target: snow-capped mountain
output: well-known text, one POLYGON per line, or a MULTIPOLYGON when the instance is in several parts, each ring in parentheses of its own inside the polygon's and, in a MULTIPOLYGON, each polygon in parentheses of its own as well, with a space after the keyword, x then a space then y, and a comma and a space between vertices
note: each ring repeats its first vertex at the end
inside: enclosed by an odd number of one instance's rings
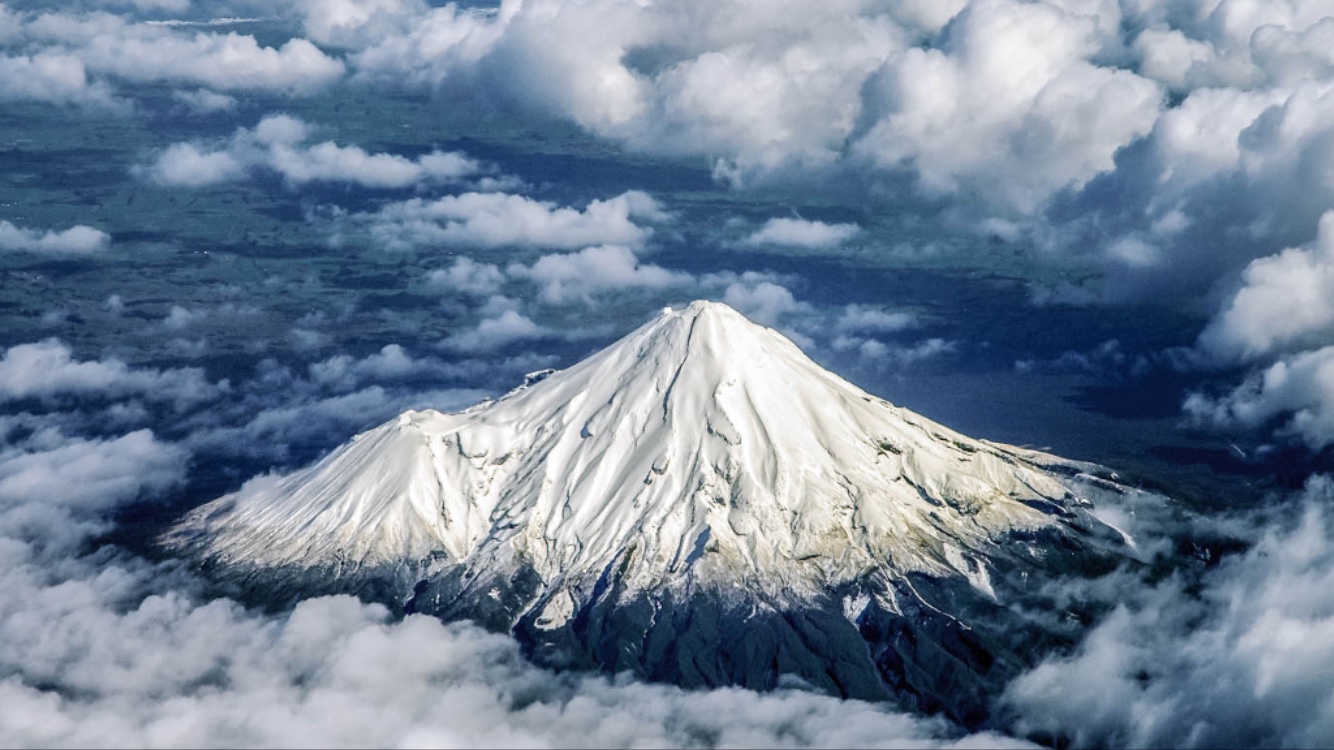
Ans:
MULTIPOLYGON (((683 309, 670 309, 599 353, 563 371, 539 374, 517 390, 459 413, 411 412, 359 436, 310 468, 282 477, 263 477, 191 513, 165 537, 166 545, 196 554, 223 572, 262 578, 267 570, 287 581, 398 577, 408 609, 476 619, 513 632, 564 663, 622 669, 688 684, 742 683, 772 686, 783 671, 834 692, 874 697, 906 693, 933 700, 929 678, 887 674, 872 645, 881 622, 909 622, 915 639, 926 622, 936 622, 956 639, 982 638, 950 610, 958 597, 996 608, 995 570, 1050 567, 1056 556, 1101 555, 1092 539, 1113 537, 1084 511, 1079 474, 1091 468, 1032 451, 969 438, 869 394, 818 366, 787 338, 718 303, 696 302, 683 309), (752 658, 726 654, 684 657, 673 650, 706 620, 711 631, 798 612, 835 614, 803 625, 789 622, 752 658), (821 654, 809 642, 814 631, 857 643, 854 652, 821 654), (653 632, 668 626, 670 642, 655 645, 653 632), (803 659, 781 655, 798 647, 808 652, 803 659), (826 660, 862 662, 834 669, 826 660), (764 662, 772 674, 752 674, 764 662)), ((961 648, 985 653, 988 666, 1000 648, 978 642, 961 648)))

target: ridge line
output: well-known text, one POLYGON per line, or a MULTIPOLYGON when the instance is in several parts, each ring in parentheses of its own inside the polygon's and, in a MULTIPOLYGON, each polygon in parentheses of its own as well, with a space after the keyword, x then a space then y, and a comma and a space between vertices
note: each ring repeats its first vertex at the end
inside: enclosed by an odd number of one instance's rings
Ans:
POLYGON ((695 330, 700 318, 698 314, 691 318, 690 327, 687 332, 687 337, 685 345, 685 355, 677 367, 664 393, 662 402, 663 412, 663 422, 667 420, 669 409, 668 402, 684 367, 693 352, 692 344, 695 330))

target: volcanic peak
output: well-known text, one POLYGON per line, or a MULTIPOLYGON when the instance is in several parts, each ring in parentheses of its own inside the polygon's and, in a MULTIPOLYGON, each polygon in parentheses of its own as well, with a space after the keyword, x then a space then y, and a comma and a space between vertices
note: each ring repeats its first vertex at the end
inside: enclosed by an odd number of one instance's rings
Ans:
POLYGON ((224 564, 264 567, 362 569, 421 562, 481 570, 530 569, 548 586, 577 588, 616 568, 625 586, 637 590, 704 584, 791 597, 813 596, 868 574, 962 576, 986 590, 988 556, 999 553, 1008 532, 1063 527, 1074 499, 1065 480, 1075 465, 1041 454, 969 438, 871 395, 818 366, 785 337, 718 303, 696 302, 681 310, 669 309, 612 345, 563 371, 460 413, 412 412, 361 435, 311 468, 284 477, 259 480, 189 515, 167 539, 224 564))

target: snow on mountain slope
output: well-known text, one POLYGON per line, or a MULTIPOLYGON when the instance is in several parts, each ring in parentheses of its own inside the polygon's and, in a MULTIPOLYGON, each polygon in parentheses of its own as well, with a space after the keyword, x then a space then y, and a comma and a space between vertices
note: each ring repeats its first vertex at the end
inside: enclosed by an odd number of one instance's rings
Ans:
POLYGON ((1006 532, 1058 527, 1078 501, 1056 467, 1071 475, 1082 466, 1009 446, 974 440, 868 394, 817 365, 786 338, 719 303, 695 302, 685 309, 669 310, 600 352, 563 371, 461 413, 411 412, 355 438, 311 468, 280 478, 264 477, 191 513, 166 538, 167 545, 187 549, 226 566, 365 569, 431 560, 435 566, 527 565, 552 589, 586 582, 617 564, 621 581, 631 589, 651 589, 687 581, 754 590, 780 596, 813 595, 872 572, 963 576, 985 591, 987 563, 1006 532))

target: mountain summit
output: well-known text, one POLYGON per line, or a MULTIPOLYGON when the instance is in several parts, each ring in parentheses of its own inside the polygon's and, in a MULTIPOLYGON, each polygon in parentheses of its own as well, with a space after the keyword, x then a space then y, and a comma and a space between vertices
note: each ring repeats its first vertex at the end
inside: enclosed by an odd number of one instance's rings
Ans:
MULTIPOLYGON (((738 683, 771 688, 784 671, 832 692, 875 698, 910 693, 930 706, 952 707, 909 675, 901 654, 885 664, 866 649, 883 621, 950 630, 959 619, 923 590, 938 591, 941 601, 997 602, 994 573, 1048 567, 1056 555, 1097 555, 1090 540, 1112 536, 1084 511, 1077 476, 1089 466, 964 436, 865 392, 815 364, 788 339, 719 303, 699 302, 663 313, 604 350, 563 371, 537 374, 510 394, 459 413, 411 412, 355 438, 312 467, 284 477, 263 477, 189 514, 166 538, 167 545, 195 553, 226 574, 307 582, 397 576, 407 610, 476 619, 513 633, 556 662, 637 672, 690 685, 738 683), (726 652, 682 655, 681 644, 728 625, 772 620, 788 622, 743 655, 726 652), (832 646, 839 630, 856 648, 846 654, 832 646), (832 653, 810 646, 815 631, 832 653)), ((949 669, 973 675, 996 649, 979 641, 950 656, 949 669)), ((950 638, 963 642, 980 638, 965 626, 950 638)))

